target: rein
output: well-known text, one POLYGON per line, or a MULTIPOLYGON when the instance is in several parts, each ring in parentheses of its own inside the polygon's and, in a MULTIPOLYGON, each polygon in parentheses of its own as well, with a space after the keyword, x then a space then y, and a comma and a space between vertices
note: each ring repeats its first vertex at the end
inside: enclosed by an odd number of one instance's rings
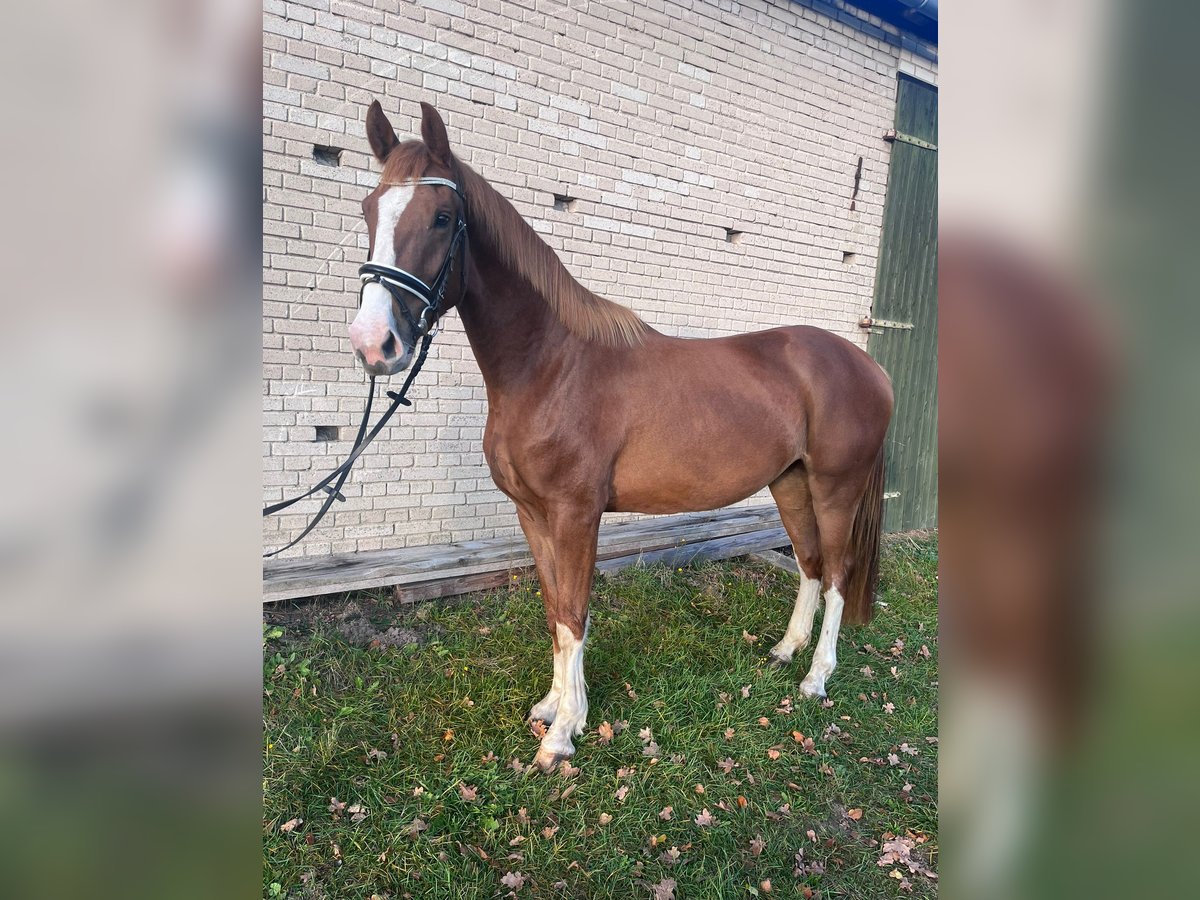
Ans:
POLYGON ((453 238, 441 267, 430 285, 403 269, 369 262, 360 267, 359 307, 367 284, 376 283, 385 288, 397 303, 412 331, 412 338, 421 340, 420 350, 400 390, 386 392, 392 403, 373 427, 367 432, 375 391, 375 376, 371 376, 366 404, 350 455, 335 469, 304 493, 263 508, 264 519, 322 491, 327 495, 313 518, 298 536, 283 546, 263 554, 264 558, 272 557, 298 544, 315 528, 336 500, 345 502, 341 491, 356 460, 380 432, 399 407, 412 405, 406 394, 425 362, 433 339, 437 333, 436 324, 441 313, 447 284, 453 271, 455 257, 461 254, 460 294, 466 294, 466 264, 467 225, 464 216, 466 206, 465 199, 456 183, 439 177, 423 177, 407 183, 418 185, 438 185, 450 187, 460 198, 461 204, 453 238), (417 297, 425 305, 419 316, 414 316, 405 300, 405 294, 417 297))

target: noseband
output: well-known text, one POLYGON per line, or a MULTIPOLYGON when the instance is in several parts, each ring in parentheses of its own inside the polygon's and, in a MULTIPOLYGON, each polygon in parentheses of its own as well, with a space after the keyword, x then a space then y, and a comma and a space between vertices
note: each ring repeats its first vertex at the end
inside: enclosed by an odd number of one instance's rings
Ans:
POLYGON ((405 395, 423 365, 436 332, 435 325, 441 313, 447 284, 453 270, 455 257, 461 253, 463 258, 460 297, 466 293, 466 271, 465 264, 467 225, 464 216, 466 204, 462 193, 454 182, 439 177, 422 177, 404 184, 448 186, 455 191, 461 202, 454 235, 441 266, 430 286, 411 273, 399 268, 367 262, 359 268, 361 283, 358 303, 361 307, 365 287, 373 282, 382 285, 396 301, 413 331, 413 343, 420 341, 420 350, 400 390, 386 392, 392 403, 368 433, 368 428, 375 389, 375 376, 371 376, 366 406, 349 457, 308 491, 264 508, 263 517, 275 514, 302 500, 322 492, 326 495, 319 510, 299 535, 287 544, 263 555, 273 556, 297 544, 313 530, 335 501, 345 501, 341 491, 355 461, 378 434, 399 407, 412 405, 405 395), (405 300, 405 294, 417 297, 424 305, 419 317, 413 315, 405 300))
MULTIPOLYGON (((461 251, 465 258, 467 226, 463 213, 465 209, 465 199, 457 184, 447 179, 436 177, 424 177, 396 186, 419 185, 439 185, 451 188, 460 198, 460 207, 453 237, 443 262, 430 285, 408 271, 395 267, 369 262, 362 265, 359 270, 360 282, 359 306, 361 307, 365 288, 372 283, 383 286, 396 301, 412 331, 412 344, 435 332, 434 328, 441 313, 446 287, 454 266, 455 257, 461 251), (414 316, 406 300, 405 293, 415 297, 424 304, 419 316, 414 316)), ((466 288, 466 272, 464 267, 462 273, 462 294, 466 288)))

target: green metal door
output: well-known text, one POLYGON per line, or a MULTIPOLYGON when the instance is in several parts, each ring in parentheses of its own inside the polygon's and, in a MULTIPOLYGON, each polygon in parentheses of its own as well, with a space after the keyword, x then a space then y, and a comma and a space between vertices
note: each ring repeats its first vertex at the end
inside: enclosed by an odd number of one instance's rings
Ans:
POLYGON ((891 532, 932 527, 937 522, 937 89, 902 74, 899 78, 894 131, 887 136, 892 146, 874 296, 869 351, 891 376, 896 400, 894 417, 888 434, 884 529, 891 532))

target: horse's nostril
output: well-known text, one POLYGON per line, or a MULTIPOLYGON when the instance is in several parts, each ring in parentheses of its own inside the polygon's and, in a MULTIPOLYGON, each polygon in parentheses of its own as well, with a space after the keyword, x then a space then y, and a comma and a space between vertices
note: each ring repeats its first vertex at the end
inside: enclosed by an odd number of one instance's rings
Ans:
POLYGON ((390 333, 381 346, 381 350, 385 358, 390 358, 395 355, 396 343, 394 334, 390 333))

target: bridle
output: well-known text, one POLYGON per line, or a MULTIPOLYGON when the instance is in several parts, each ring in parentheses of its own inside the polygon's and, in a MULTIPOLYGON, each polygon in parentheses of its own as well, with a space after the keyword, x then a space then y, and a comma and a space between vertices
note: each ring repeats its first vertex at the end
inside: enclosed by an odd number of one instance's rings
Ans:
MULTIPOLYGON (((447 283, 452 272, 456 255, 461 249, 465 258, 467 226, 464 216, 466 205, 465 198, 455 182, 439 177, 423 177, 401 184, 388 181, 382 184, 398 186, 421 185, 439 185, 451 188, 461 201, 453 238, 442 263, 430 286, 405 269, 369 262, 362 265, 359 270, 360 281, 359 306, 362 305, 363 293, 369 284, 378 284, 385 288, 397 302, 412 331, 413 344, 432 330, 440 314, 447 283), (405 293, 414 296, 424 304, 419 316, 414 316, 405 300, 405 293)), ((464 260, 461 278, 464 294, 466 273, 464 260)))
POLYGON ((437 333, 436 324, 442 312, 446 288, 453 271, 456 256, 461 256, 460 273, 460 296, 464 296, 467 288, 466 252, 467 246, 466 200, 456 182, 438 177, 422 177, 403 183, 382 183, 396 186, 438 185, 452 188, 461 201, 453 236, 445 257, 432 283, 428 285, 415 275, 401 268, 368 262, 360 267, 359 307, 367 284, 376 283, 384 287, 396 301, 411 329, 413 342, 421 341, 420 350, 400 390, 386 392, 392 403, 374 426, 367 432, 375 389, 375 376, 371 376, 367 401, 351 452, 345 461, 305 493, 263 508, 263 517, 277 513, 319 492, 327 494, 320 508, 301 533, 286 545, 264 554, 264 558, 273 556, 296 545, 310 533, 325 515, 335 500, 345 501, 341 491, 354 463, 401 405, 412 406, 406 396, 409 388, 424 364, 432 341, 437 333), (405 294, 417 297, 424 305, 419 315, 414 316, 405 299, 405 294))

